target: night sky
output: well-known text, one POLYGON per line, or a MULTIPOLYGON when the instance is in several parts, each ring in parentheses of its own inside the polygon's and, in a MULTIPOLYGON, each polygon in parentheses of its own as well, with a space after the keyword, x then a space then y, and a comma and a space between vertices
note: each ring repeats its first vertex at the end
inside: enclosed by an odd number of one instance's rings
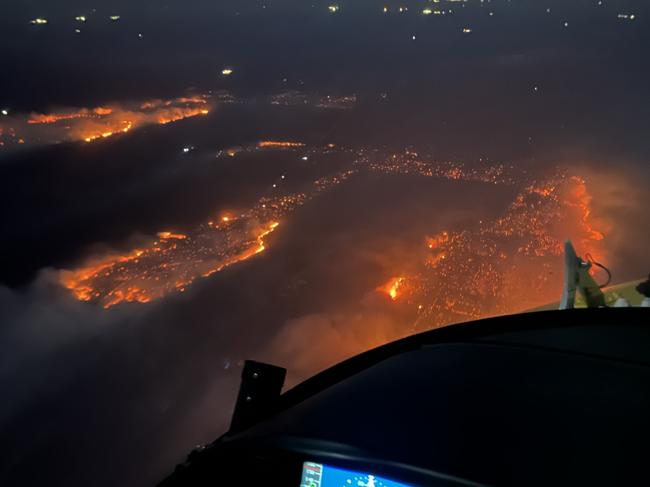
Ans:
POLYGON ((486 316, 523 311, 559 299, 563 262, 557 246, 566 238, 607 264, 618 283, 648 276, 650 157, 650 7, 643 1, 581 0, 354 1, 242 0, 126 1, 6 0, 0 8, 0 385, 0 485, 151 485, 165 476, 194 446, 211 441, 227 429, 244 359, 259 359, 289 368, 289 386, 353 354, 418 331, 486 316))

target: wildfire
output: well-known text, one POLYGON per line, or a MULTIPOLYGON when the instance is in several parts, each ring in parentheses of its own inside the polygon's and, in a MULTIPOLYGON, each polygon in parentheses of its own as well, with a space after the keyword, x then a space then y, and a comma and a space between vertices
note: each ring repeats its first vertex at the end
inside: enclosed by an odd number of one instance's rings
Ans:
POLYGON ((562 279, 562 243, 567 238, 573 240, 580 254, 589 253, 602 261, 604 235, 591 212, 591 197, 582 178, 561 175, 523 188, 501 217, 493 221, 481 222, 478 228, 470 231, 442 232, 426 239, 427 254, 420 267, 407 277, 394 278, 379 289, 395 300, 405 291, 401 288, 407 278, 409 283, 407 303, 412 304, 417 315, 415 326, 429 327, 442 326, 455 322, 530 309, 559 299, 562 279))
POLYGON ((98 261, 92 263, 86 267, 75 271, 61 271, 60 280, 61 284, 66 288, 72 291, 77 299, 83 301, 90 301, 96 297, 95 291, 88 283, 89 280, 104 273, 111 268, 117 265, 126 263, 137 259, 144 254, 144 250, 136 249, 125 255, 110 256, 98 261))
POLYGON ((434 237, 426 237, 427 245, 428 249, 432 250, 440 248, 442 245, 446 244, 449 240, 449 235, 446 231, 434 237))
POLYGON ((284 141, 275 141, 267 140, 265 141, 261 141, 258 143, 258 147, 263 148, 298 148, 303 147, 306 145, 300 142, 284 141))
POLYGON ((153 110, 158 109, 164 107, 170 107, 176 105, 182 104, 193 105, 204 105, 208 104, 207 97, 203 96, 195 96, 193 97, 181 97, 171 100, 153 100, 145 102, 140 105, 140 109, 145 110, 153 110))
POLYGON ((592 198, 587 189, 586 181, 579 177, 575 176, 571 178, 572 185, 571 194, 572 200, 566 203, 577 208, 581 218, 580 223, 587 236, 587 240, 599 241, 604 239, 604 234, 601 232, 595 229, 591 221, 591 204, 592 198))
POLYGON ((23 135, 25 139, 42 143, 57 143, 63 141, 82 141, 91 142, 112 137, 147 125, 158 124, 167 124, 189 118, 208 115, 211 111, 211 102, 207 96, 196 96, 194 97, 184 97, 168 100, 156 100, 131 104, 113 104, 91 108, 64 109, 47 113, 32 113, 27 116, 17 114, 12 116, 11 121, 15 131, 23 135))
POLYGON ((128 121, 123 121, 124 126, 118 132, 111 131, 95 134, 84 137, 84 141, 88 143, 101 138, 107 138, 112 136, 118 133, 126 133, 130 131, 133 126, 132 122, 128 121))
POLYGON ((205 109, 193 108, 183 108, 181 109, 169 109, 164 111, 157 119, 157 123, 163 125, 167 124, 188 118, 203 115, 209 114, 209 110, 205 109))
POLYGON ((187 238, 187 235, 166 231, 162 231, 164 232, 158 232, 157 235, 159 238, 163 240, 174 239, 182 240, 187 238))
POLYGON ((79 300, 96 302, 108 308, 121 302, 149 302, 173 293, 183 292, 197 279, 210 276, 265 251, 267 247, 265 239, 278 228, 280 219, 314 197, 352 176, 356 171, 344 170, 315 180, 309 192, 290 193, 271 197, 263 196, 252 207, 236 212, 221 212, 217 220, 212 220, 198 226, 186 234, 176 233, 168 230, 159 232, 156 240, 124 255, 111 255, 95 259, 89 264, 75 270, 60 272, 60 282, 79 300))
POLYGON ((111 114, 114 111, 110 108, 98 107, 92 110, 86 109, 82 109, 76 112, 47 114, 32 114, 27 123, 31 125, 48 124, 54 124, 60 121, 70 120, 84 118, 88 118, 106 116, 111 114))
POLYGON ((398 293, 404 282, 406 278, 402 277, 395 277, 390 279, 387 283, 382 286, 378 288, 379 291, 384 293, 390 297, 393 301, 397 300, 399 295, 398 293))
MULTIPOLYGON (((369 163, 365 166, 371 171, 417 174, 421 176, 484 182, 512 186, 517 180, 518 192, 502 214, 492 220, 479 222, 470 229, 444 231, 425 237, 415 255, 423 256, 416 262, 402 263, 392 279, 375 289, 399 304, 395 310, 413 309, 416 327, 440 326, 459 321, 526 309, 557 300, 561 289, 562 263, 562 242, 567 238, 573 240, 580 254, 591 253, 597 260, 605 262, 603 242, 605 230, 602 223, 591 212, 592 199, 585 180, 561 173, 535 181, 528 175, 515 178, 502 165, 477 169, 452 163, 442 163, 439 169, 410 155, 402 160, 391 158, 384 164, 369 163)), ((149 302, 172 293, 184 292, 195 280, 212 275, 263 252, 267 247, 265 240, 287 214, 323 192, 365 168, 357 163, 355 169, 348 169, 316 179, 310 190, 282 195, 263 196, 251 208, 214 214, 214 220, 182 234, 167 230, 157 234, 158 240, 126 254, 104 258, 80 269, 61 273, 61 282, 80 300, 97 302, 107 308, 123 301, 149 302)), ((261 141, 258 147, 292 147, 299 142, 261 141)))
POLYGON ((113 255, 93 262, 85 267, 72 271, 62 271, 60 275, 60 283, 72 292, 77 299, 83 301, 96 301, 102 304, 105 309, 122 302, 134 302, 145 303, 162 297, 174 291, 182 292, 199 277, 208 277, 228 267, 248 259, 266 250, 264 239, 280 225, 278 221, 273 221, 254 230, 252 240, 243 229, 238 241, 231 242, 233 249, 226 248, 209 256, 210 248, 197 248, 194 240, 190 239, 188 235, 164 231, 157 234, 158 240, 146 247, 134 250, 124 255, 113 255))
POLYGON ((242 252, 241 254, 235 256, 226 262, 215 268, 203 274, 203 277, 208 277, 220 271, 229 266, 248 259, 253 256, 262 252, 266 249, 264 241, 264 238, 274 231, 279 226, 279 222, 272 222, 266 227, 261 228, 256 237, 256 244, 242 252))

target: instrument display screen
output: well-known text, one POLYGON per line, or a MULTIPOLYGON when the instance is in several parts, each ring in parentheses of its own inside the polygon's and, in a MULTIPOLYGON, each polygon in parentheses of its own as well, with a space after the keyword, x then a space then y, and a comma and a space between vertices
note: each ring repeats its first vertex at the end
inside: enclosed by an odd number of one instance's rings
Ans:
POLYGON ((353 471, 327 465, 310 462, 303 463, 303 472, 300 487, 407 487, 415 487, 411 485, 386 479, 369 473, 353 471))

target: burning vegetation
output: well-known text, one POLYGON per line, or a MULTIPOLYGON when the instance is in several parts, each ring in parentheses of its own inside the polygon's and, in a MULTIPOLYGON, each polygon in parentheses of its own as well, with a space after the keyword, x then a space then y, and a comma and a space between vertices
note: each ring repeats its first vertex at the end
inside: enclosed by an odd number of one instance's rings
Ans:
POLYGON ((171 293, 183 292, 197 279, 211 276, 231 266, 249 259, 265 251, 267 247, 265 239, 278 228, 281 219, 313 197, 348 178, 354 172, 344 171, 313 181, 310 193, 293 193, 272 197, 262 196, 253 207, 238 214, 231 212, 222 212, 215 218, 187 233, 164 231, 158 233, 157 238, 148 245, 124 254, 99 256, 77 269, 60 271, 60 282, 79 300, 100 303, 105 309, 122 302, 135 302, 144 303, 161 298, 171 293))
POLYGON ((226 211, 216 212, 214 217, 191 231, 180 233, 169 230, 160 232, 150 245, 119 255, 100 256, 78 269, 61 272, 61 283, 80 300, 96 302, 107 308, 122 302, 148 302, 172 293, 185 291, 192 283, 259 254, 268 247, 266 239, 290 213, 325 191, 362 171, 373 173, 404 174, 463 181, 474 181, 520 188, 513 200, 501 215, 493 220, 477 222, 473 228, 422 235, 421 248, 408 250, 411 255, 420 255, 419 262, 393 268, 392 278, 375 289, 398 307, 412 314, 414 330, 530 308, 558 299, 562 280, 562 244, 565 238, 571 238, 581 252, 591 254, 598 260, 605 261, 603 224, 591 214, 591 198, 585 180, 563 173, 535 180, 503 165, 487 164, 479 168, 456 163, 425 160, 413 152, 381 158, 377 153, 360 150, 348 168, 313 181, 307 191, 283 193, 273 185, 272 196, 264 195, 250 208, 240 212, 226 211))
POLYGON ((19 139, 26 143, 57 143, 67 141, 84 141, 88 143, 128 132, 147 125, 166 124, 193 117, 208 115, 213 107, 209 97, 202 96, 184 97, 168 100, 156 100, 132 104, 114 104, 93 108, 64 109, 46 113, 33 113, 26 116, 18 114, 10 117, 5 117, 0 127, 0 145, 5 146, 17 144, 19 139))
POLYGON ((395 301, 397 297, 415 312, 414 329, 424 329, 493 315, 511 313, 559 300, 562 281, 562 264, 563 240, 571 238, 584 253, 589 253, 599 260, 607 260, 603 244, 604 234, 596 227, 591 214, 591 199, 585 181, 578 177, 560 175, 550 179, 533 183, 522 190, 502 215, 497 220, 480 222, 476 229, 454 232, 443 232, 424 238, 425 256, 417 270, 400 278, 393 279, 379 289, 395 301))

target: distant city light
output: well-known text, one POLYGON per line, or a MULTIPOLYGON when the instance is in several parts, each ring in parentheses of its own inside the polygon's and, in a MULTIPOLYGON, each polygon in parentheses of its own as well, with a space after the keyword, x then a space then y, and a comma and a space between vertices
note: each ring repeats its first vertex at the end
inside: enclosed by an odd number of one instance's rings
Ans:
POLYGON ((466 33, 471 33, 473 29, 466 27, 462 29, 462 32, 468 34, 466 33))
POLYGON ((383 12, 386 13, 387 13, 389 9, 387 8, 389 7, 385 6, 383 8, 383 12))
POLYGON ((229 76, 234 73, 233 69, 230 68, 226 68, 222 70, 221 74, 225 76, 229 76))
POLYGON ((76 16, 75 19, 76 21, 81 22, 86 22, 87 20, 88 19, 84 16, 76 16))
POLYGON ((422 10, 422 14, 425 15, 431 15, 433 13, 432 9, 428 8, 426 8, 422 10))
POLYGON ((116 21, 120 20, 121 16, 119 15, 114 15, 109 17, 109 19, 112 21, 116 21))
POLYGON ((340 8, 338 5, 329 5, 328 8, 329 12, 334 13, 338 12, 340 8))
POLYGON ((8 116, 9 112, 8 109, 2 109, 0 113, 4 116, 8 116))
POLYGON ((37 18, 30 21, 30 24, 35 25, 43 25, 48 23, 48 20, 44 18, 37 18))

